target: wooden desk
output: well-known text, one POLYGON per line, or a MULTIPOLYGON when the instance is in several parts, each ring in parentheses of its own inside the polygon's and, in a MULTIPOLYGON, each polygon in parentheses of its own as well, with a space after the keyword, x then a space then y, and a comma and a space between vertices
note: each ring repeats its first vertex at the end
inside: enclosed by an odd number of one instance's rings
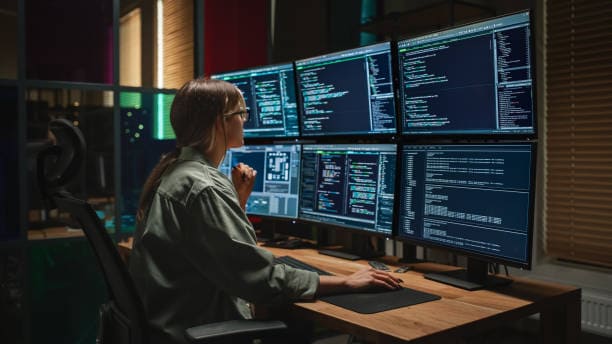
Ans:
POLYGON ((29 240, 37 240, 54 239, 65 238, 78 237, 82 237, 85 235, 81 229, 68 229, 64 226, 65 227, 51 227, 43 229, 35 230, 28 230, 27 235, 29 240))
MULTIPOLYGON (((423 272, 454 270, 454 267, 431 263, 413 264, 415 270, 395 275, 403 280, 402 286, 442 296, 440 300, 420 304, 373 314, 361 314, 321 301, 295 303, 289 308, 290 316, 315 321, 326 327, 350 334, 373 343, 450 343, 461 342, 463 338, 475 335, 516 321, 529 315, 540 313, 541 343, 577 343, 580 333, 580 302, 581 292, 579 288, 514 277, 514 282, 508 286, 492 290, 468 291, 422 278, 423 272)), ((338 275, 347 275, 368 265, 366 261, 350 261, 319 254, 316 250, 308 249, 291 250, 275 248, 265 248, 278 256, 289 255, 309 264, 338 275)), ((124 256, 129 254, 133 243, 129 240, 118 244, 124 256)), ((394 257, 388 257, 382 260, 394 270, 397 265, 394 257)))
MULTIPOLYGON (((422 272, 451 270, 457 268, 431 263, 414 264, 416 270, 396 275, 404 281, 403 286, 441 296, 441 300, 430 302, 373 314, 361 314, 321 301, 296 303, 290 309, 291 315, 300 318, 315 321, 327 327, 341 331, 375 343, 426 342, 453 343, 467 337, 511 323, 532 314, 540 313, 542 343, 577 343, 580 332, 580 289, 572 287, 519 278, 514 278, 514 282, 508 286, 494 290, 468 291, 422 278, 422 272)), ((308 249, 290 250, 274 248, 267 248, 276 255, 289 255, 322 269, 340 275, 346 275, 367 265, 366 261, 353 262, 319 254, 314 250, 308 249)), ((397 266, 392 258, 386 258, 385 262, 393 268, 397 266)))

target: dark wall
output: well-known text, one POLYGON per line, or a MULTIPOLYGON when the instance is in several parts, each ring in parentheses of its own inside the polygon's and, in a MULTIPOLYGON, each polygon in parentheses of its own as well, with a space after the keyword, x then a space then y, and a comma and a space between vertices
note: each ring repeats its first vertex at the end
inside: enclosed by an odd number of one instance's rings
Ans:
POLYGON ((210 0, 205 2, 204 15, 204 67, 205 75, 232 70, 268 64, 268 37, 269 7, 267 0, 251 0, 247 1, 235 0, 210 0))
POLYGON ((272 46, 272 51, 271 62, 285 62, 307 57, 315 56, 328 51, 328 22, 327 17, 328 11, 327 0, 296 1, 278 0, 275 15, 274 39, 272 46))
POLYGON ((26 73, 28 79, 72 81, 103 83, 112 83, 112 0, 87 1, 73 0, 31 0, 26 3, 25 25, 26 29, 26 73))

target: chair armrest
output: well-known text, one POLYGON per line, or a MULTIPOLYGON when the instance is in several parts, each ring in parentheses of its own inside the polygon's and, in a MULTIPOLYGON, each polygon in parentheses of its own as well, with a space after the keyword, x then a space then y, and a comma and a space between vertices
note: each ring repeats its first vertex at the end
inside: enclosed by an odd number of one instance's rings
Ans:
POLYGON ((281 321, 236 320, 219 322, 196 326, 186 329, 186 337, 193 343, 205 343, 210 340, 214 340, 229 336, 234 337, 243 337, 258 338, 281 334, 287 329, 287 325, 281 321))

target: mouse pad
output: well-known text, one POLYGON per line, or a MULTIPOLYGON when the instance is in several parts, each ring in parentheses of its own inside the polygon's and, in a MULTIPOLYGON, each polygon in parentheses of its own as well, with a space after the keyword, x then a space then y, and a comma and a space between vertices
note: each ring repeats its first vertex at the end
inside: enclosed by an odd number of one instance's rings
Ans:
POLYGON ((337 306, 351 310, 358 313, 366 314, 370 314, 408 306, 440 299, 442 297, 435 295, 407 288, 403 288, 398 290, 379 292, 374 292, 354 293, 333 295, 321 297, 319 299, 337 306))

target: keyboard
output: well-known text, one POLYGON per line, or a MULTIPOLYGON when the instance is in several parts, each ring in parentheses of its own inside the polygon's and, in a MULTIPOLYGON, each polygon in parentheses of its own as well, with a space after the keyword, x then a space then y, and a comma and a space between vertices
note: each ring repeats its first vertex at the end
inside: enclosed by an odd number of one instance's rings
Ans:
POLYGON ((303 241, 299 239, 285 239, 287 240, 269 241, 265 242, 262 246, 271 247, 288 249, 292 249, 301 248, 305 246, 303 241))
POLYGON ((324 249, 320 249, 317 251, 321 254, 327 255, 344 259, 351 260, 357 260, 361 259, 361 257, 357 255, 346 252, 335 250, 324 249))
POLYGON ((274 264, 284 264, 290 266, 294 268, 299 269, 315 272, 320 275, 333 275, 326 271, 322 270, 310 265, 303 262, 290 256, 280 256, 274 258, 274 264))

